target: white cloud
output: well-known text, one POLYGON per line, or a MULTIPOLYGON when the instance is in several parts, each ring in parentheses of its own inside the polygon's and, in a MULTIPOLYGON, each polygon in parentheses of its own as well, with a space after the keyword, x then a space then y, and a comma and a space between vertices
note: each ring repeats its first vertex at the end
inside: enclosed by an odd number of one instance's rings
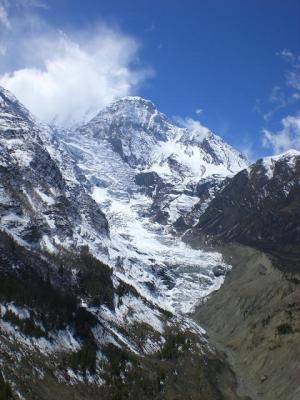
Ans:
POLYGON ((4 44, 0 42, 0 56, 4 56, 6 53, 6 48, 5 44, 4 44))
POLYGON ((287 62, 290 66, 289 70, 285 73, 286 81, 287 85, 291 88, 295 90, 300 90, 300 56, 287 49, 285 49, 279 53, 277 54, 280 56, 287 62))
POLYGON ((285 49, 275 55, 282 57, 281 58, 288 64, 288 69, 284 72, 285 80, 285 85, 282 86, 274 85, 269 96, 267 104, 263 108, 263 102, 257 98, 254 110, 263 117, 266 122, 271 119, 278 110, 287 107, 300 99, 300 57, 289 50, 285 49), (268 103, 273 105, 272 109, 267 109, 266 108, 268 103), (266 109, 264 112, 262 108, 266 109))
POLYGON ((298 67, 291 71, 288 71, 286 75, 287 83, 291 88, 298 90, 300 90, 300 64, 298 67))
POLYGON ((300 100, 300 92, 298 93, 293 93, 292 97, 293 97, 294 100, 300 100))
MULTIPOLYGON (((274 86, 268 101, 276 105, 276 107, 272 110, 263 114, 264 121, 269 121, 276 111, 282 108, 285 108, 292 105, 300 100, 300 57, 287 49, 284 50, 276 54, 281 57, 288 63, 289 67, 285 74, 285 82, 287 87, 284 89, 278 86, 274 86)), ((282 129, 275 132, 273 132, 268 129, 263 129, 263 133, 262 142, 264 146, 273 149, 274 153, 279 153, 287 150, 291 148, 300 149, 300 114, 290 115, 295 113, 291 113, 281 120, 282 129)))
POLYGON ((294 62, 295 58, 295 55, 288 49, 283 49, 283 50, 275 54, 281 57, 287 61, 292 62, 294 62))
POLYGON ((48 5, 44 1, 40 0, 0 0, 0 4, 7 10, 13 10, 11 9, 20 10, 23 12, 27 9, 38 8, 44 9, 48 9, 48 5))
POLYGON ((6 29, 11 29, 11 24, 9 19, 8 16, 6 8, 3 4, 0 3, 0 28, 1 30, 1 26, 6 29))
POLYGON ((300 150, 300 116, 287 116, 281 120, 282 125, 282 129, 277 132, 272 132, 268 130, 264 129, 263 145, 273 149, 274 153, 279 153, 283 152, 292 148, 300 150))
POLYGON ((201 115, 203 113, 203 109, 199 108, 195 110, 195 112, 197 115, 201 115))
POLYGON ((280 106, 284 106, 286 105, 286 101, 285 96, 281 88, 277 85, 272 88, 271 93, 269 97, 269 101, 272 103, 276 103, 280 105, 280 106))
MULTIPOLYGON (((46 23, 37 12, 45 4, 37 0, 14 0, 14 10, 19 10, 12 14, 10 20, 11 31, 3 35, 0 42, 0 84, 14 93, 25 106, 41 120, 67 126, 79 122, 94 114, 116 98, 137 93, 140 86, 154 72, 149 68, 142 67, 138 57, 140 45, 136 39, 119 31, 116 27, 109 27, 101 21, 93 27, 88 27, 80 31, 71 29, 66 33, 53 28, 46 23)), ((6 4, 0 0, 0 4, 6 4)))
POLYGON ((256 151, 254 148, 254 147, 253 143, 249 143, 248 145, 241 146, 239 149, 240 152, 252 163, 256 161, 257 160, 257 156, 256 151))
POLYGON ((156 26, 154 22, 152 22, 151 25, 147 26, 144 30, 145 33, 152 33, 156 30, 156 26))
POLYGON ((17 1, 21 6, 30 7, 34 7, 39 8, 48 9, 48 5, 43 1, 39 0, 17 0, 17 1))

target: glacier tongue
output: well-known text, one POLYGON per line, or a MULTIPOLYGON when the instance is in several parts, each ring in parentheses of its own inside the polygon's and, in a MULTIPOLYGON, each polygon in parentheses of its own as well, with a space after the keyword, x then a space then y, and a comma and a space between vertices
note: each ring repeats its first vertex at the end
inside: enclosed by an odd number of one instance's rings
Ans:
POLYGON ((151 222, 148 217, 140 218, 150 204, 149 200, 145 195, 133 194, 129 199, 119 198, 108 194, 108 188, 100 191, 95 186, 93 194, 94 199, 104 205, 103 209, 110 224, 110 236, 114 247, 110 249, 111 262, 115 265, 115 274, 135 287, 145 297, 154 301, 160 306, 174 312, 186 313, 191 312, 198 301, 212 291, 218 288, 223 283, 223 276, 215 277, 213 270, 217 265, 222 267, 224 271, 228 268, 222 261, 220 254, 191 249, 180 240, 169 233, 160 224, 151 222))

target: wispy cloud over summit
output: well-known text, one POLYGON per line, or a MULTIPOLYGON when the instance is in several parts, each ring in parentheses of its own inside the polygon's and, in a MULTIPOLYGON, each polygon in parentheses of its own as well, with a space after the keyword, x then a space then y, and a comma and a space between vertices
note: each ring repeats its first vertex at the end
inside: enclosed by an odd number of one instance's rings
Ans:
MULTIPOLYGON (((151 75, 151 69, 140 67, 138 61, 139 43, 135 38, 125 34, 116 28, 111 27, 102 22, 86 29, 64 31, 56 29, 50 26, 34 12, 26 13, 26 23, 17 15, 13 15, 11 22, 7 19, 6 28, 13 29, 13 34, 6 36, 0 47, 0 53, 8 53, 13 49, 18 51, 18 66, 9 61, 9 53, 6 58, 6 65, 0 76, 0 84, 13 92, 33 113, 46 122, 53 122, 63 125, 69 125, 81 121, 88 115, 92 115, 117 97, 134 94, 142 82, 151 75)), ((35 1, 32 5, 37 6, 35 1)))
POLYGON ((10 29, 11 27, 11 25, 8 16, 7 11, 4 5, 0 3, 0 29, 2 25, 2 29, 10 29))

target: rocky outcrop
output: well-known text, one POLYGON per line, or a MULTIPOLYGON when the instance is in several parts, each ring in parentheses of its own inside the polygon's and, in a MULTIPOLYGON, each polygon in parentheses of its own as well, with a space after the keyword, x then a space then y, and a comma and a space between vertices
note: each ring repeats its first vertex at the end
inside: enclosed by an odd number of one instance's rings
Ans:
POLYGON ((139 186, 144 187, 148 196, 153 196, 154 192, 156 192, 161 189, 164 185, 163 181, 156 172, 139 172, 135 177, 135 183, 139 186))

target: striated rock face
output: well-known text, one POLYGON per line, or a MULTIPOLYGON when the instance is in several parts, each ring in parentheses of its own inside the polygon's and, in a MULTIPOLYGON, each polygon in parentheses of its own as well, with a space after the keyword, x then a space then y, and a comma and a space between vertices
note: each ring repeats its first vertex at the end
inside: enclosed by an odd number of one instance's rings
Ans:
POLYGON ((100 112, 95 118, 80 129, 82 134, 90 133, 95 137, 99 139, 106 139, 112 146, 115 151, 131 166, 147 166, 151 161, 151 153, 158 142, 166 142, 172 133, 172 125, 165 115, 159 113, 152 102, 138 97, 127 97, 117 101, 100 112))
POLYGON ((236 241, 240 243, 251 245, 280 257, 288 265, 292 268, 299 268, 300 244, 300 152, 291 150, 281 155, 261 159, 247 169, 240 172, 221 190, 210 204, 204 214, 200 216, 199 221, 191 235, 199 233, 219 241, 236 241))
POLYGON ((5 230, 29 246, 47 250, 58 248, 63 244, 72 246, 83 241, 83 229, 90 229, 97 236, 108 237, 108 226, 105 216, 91 197, 87 195, 82 185, 79 181, 75 170, 71 169, 68 174, 61 170, 57 161, 48 151, 47 144, 42 141, 42 137, 49 134, 49 128, 38 123, 30 114, 13 96, 3 89, 0 89, 0 193, 1 203, 0 207, 1 229, 5 230))

